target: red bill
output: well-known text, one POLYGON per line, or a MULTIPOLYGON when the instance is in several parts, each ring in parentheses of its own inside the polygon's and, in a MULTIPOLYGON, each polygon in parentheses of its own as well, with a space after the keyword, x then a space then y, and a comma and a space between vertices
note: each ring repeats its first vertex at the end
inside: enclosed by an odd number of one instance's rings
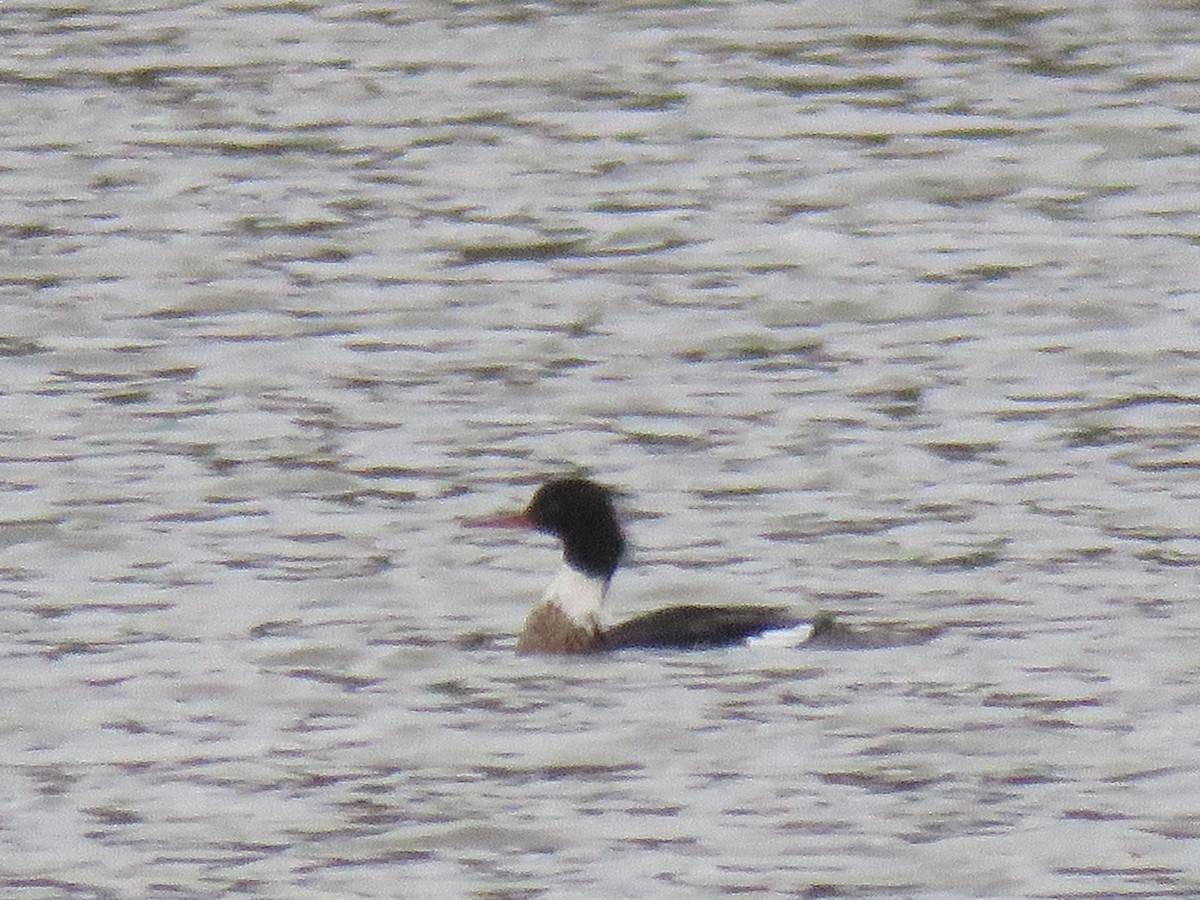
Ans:
POLYGON ((461 522, 468 527, 519 528, 536 528, 535 523, 525 511, 520 512, 501 513, 489 516, 466 518, 461 522))

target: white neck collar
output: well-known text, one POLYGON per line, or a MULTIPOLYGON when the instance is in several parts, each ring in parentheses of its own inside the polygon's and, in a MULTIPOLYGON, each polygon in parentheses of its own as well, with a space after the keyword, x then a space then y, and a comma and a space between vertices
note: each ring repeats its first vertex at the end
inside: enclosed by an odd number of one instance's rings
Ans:
POLYGON ((608 584, 607 580, 586 574, 564 563, 555 578, 547 588, 542 599, 543 604, 553 604, 575 623, 584 626, 598 626, 608 584))

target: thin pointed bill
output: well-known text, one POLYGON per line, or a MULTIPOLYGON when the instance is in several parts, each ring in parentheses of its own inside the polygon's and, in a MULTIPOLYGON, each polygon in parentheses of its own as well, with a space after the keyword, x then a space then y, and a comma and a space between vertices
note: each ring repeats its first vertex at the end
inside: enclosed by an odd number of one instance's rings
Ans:
POLYGON ((467 518, 462 520, 463 525, 470 527, 510 528, 522 528, 527 529, 536 528, 535 524, 528 514, 523 512, 503 513, 490 516, 467 518))

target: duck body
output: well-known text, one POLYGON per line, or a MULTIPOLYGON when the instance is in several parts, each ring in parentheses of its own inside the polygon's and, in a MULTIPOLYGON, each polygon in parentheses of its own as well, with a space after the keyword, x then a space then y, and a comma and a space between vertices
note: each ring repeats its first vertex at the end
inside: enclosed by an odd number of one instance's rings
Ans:
POLYGON ((605 630, 602 634, 606 649, 674 647, 684 649, 703 649, 737 644, 768 631, 796 628, 808 623, 788 614, 787 608, 772 606, 730 606, 682 605, 645 613, 605 630))
POLYGON ((549 481, 541 486, 523 512, 469 521, 472 525, 531 528, 560 538, 563 548, 563 565, 538 604, 529 614, 516 643, 519 653, 567 654, 600 652, 634 648, 702 649, 734 645, 772 630, 797 628, 805 623, 782 607, 682 605, 649 612, 608 628, 601 622, 608 587, 624 553, 626 544, 609 490, 587 479, 569 478, 549 481))

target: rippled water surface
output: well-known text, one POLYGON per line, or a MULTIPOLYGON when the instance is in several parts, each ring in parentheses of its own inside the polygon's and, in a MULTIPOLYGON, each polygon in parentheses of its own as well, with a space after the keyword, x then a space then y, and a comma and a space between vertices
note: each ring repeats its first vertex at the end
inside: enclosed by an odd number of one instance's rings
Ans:
POLYGON ((237 897, 1191 897, 1200 895, 1200 449, 1200 17, 1188 0, 841 3, 706 2, 41 4, 0 7, 0 629, 0 893, 12 898, 237 897), (614 617, 673 600, 758 601, 834 611, 856 628, 939 627, 935 641, 868 651, 765 647, 563 660, 514 656, 511 637, 557 561, 548 539, 464 531, 460 519, 523 503, 541 476, 579 470, 620 488, 636 548, 611 593, 614 617))

